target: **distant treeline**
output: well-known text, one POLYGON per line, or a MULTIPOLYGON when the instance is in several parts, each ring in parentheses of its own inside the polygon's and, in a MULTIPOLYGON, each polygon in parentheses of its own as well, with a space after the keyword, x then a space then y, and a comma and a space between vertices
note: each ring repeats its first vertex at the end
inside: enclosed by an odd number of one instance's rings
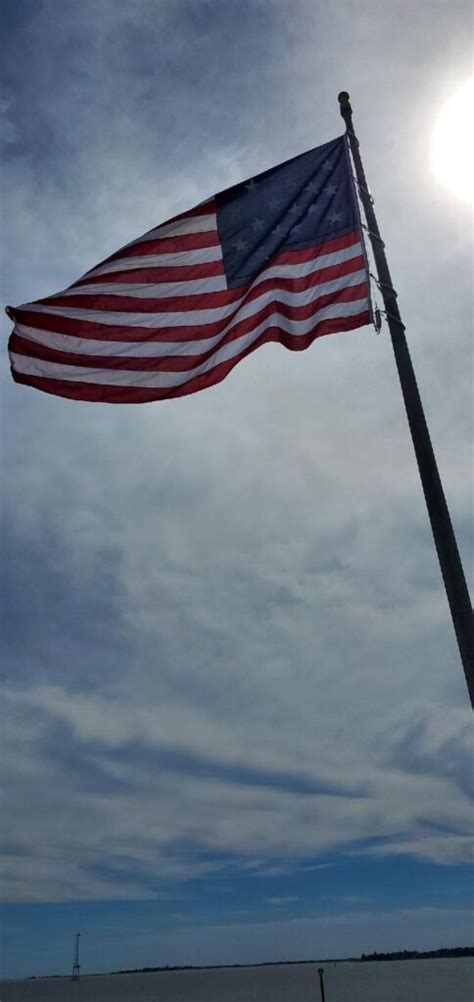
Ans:
POLYGON ((457 947, 459 948, 441 949, 430 951, 410 951, 406 950, 388 953, 381 953, 375 952, 371 954, 361 954, 360 961, 378 961, 416 959, 449 958, 469 957, 474 955, 474 947, 457 947))
POLYGON ((272 961, 251 964, 203 965, 170 965, 151 967, 145 967, 138 969, 122 969, 110 973, 120 974, 150 973, 172 971, 251 967, 276 966, 284 966, 298 964, 335 963, 421 959, 452 958, 469 957, 474 956, 474 947, 458 947, 456 948, 447 948, 429 951, 411 951, 407 950, 388 953, 375 952, 370 954, 363 954, 359 957, 335 958, 326 958, 318 960, 272 961))

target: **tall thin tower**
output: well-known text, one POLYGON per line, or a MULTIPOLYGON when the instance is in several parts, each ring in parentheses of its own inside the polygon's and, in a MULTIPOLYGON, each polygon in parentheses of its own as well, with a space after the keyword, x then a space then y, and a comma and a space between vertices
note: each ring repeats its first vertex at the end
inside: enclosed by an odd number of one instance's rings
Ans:
POLYGON ((73 966, 72 971, 72 980, 74 981, 80 979, 80 974, 79 951, 79 943, 80 933, 77 933, 76 936, 75 949, 73 966))

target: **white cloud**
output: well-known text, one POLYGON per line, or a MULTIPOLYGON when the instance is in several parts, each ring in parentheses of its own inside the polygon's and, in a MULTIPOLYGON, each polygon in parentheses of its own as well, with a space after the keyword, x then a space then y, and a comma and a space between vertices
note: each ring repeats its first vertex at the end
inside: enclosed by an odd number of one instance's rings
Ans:
POLYGON ((265 902, 271 905, 281 906, 293 903, 297 901, 299 897, 290 895, 280 896, 269 897, 265 899, 265 902))
POLYGON ((345 754, 341 756, 337 738, 326 731, 315 762, 313 740, 307 730, 287 738, 283 747, 271 740, 275 722, 247 718, 215 724, 212 709, 157 705, 152 708, 94 696, 75 696, 57 687, 35 687, 27 691, 9 690, 6 694, 14 727, 4 737, 5 767, 10 778, 3 836, 9 846, 15 842, 15 831, 22 833, 16 856, 10 850, 6 891, 23 898, 62 900, 71 897, 149 897, 160 880, 181 880, 227 866, 230 859, 263 874, 277 859, 300 865, 317 855, 369 839, 368 848, 356 851, 377 854, 403 853, 440 863, 468 861, 471 803, 461 788, 433 768, 431 774, 380 761, 357 741, 357 733, 346 731, 345 754), (25 748, 18 754, 16 733, 30 734, 25 748), (371 845, 374 834, 386 840, 382 846, 371 845), (25 856, 33 860, 26 872, 25 856))

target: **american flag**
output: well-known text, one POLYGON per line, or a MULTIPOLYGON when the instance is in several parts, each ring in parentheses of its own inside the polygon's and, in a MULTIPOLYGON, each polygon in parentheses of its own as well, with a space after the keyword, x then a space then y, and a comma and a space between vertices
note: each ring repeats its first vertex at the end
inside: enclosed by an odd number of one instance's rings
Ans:
POLYGON ((278 342, 292 350, 306 349, 321 335, 355 329, 371 322, 368 272, 346 138, 342 136, 235 186, 156 227, 119 250, 61 293, 7 310, 15 323, 9 345, 14 380, 56 395, 89 401, 136 403, 176 397, 194 392, 220 382, 240 360, 266 342, 278 342))

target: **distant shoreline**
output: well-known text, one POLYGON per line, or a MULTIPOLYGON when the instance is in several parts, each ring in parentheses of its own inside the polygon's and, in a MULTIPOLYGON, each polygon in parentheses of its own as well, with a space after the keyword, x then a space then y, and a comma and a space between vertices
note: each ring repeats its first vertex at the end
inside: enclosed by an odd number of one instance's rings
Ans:
MULTIPOLYGON (((249 963, 194 965, 164 965, 153 967, 146 967, 135 969, 122 969, 114 971, 85 974, 81 977, 102 977, 124 975, 196 970, 220 970, 242 968, 266 967, 314 964, 359 963, 382 961, 437 959, 457 959, 467 957, 474 957, 474 947, 459 947, 455 948, 444 948, 428 951, 412 951, 408 950, 385 953, 376 951, 370 954, 363 954, 358 957, 330 958, 304 960, 266 961, 251 964, 249 963)), ((57 978, 66 978, 70 975, 34 975, 21 980, 43 980, 57 978)))

